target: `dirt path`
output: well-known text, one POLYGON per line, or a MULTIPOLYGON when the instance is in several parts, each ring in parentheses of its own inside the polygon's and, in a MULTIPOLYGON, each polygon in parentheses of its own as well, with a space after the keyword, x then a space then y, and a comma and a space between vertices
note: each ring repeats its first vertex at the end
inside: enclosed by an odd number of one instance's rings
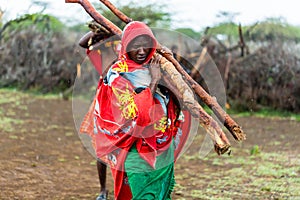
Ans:
MULTIPOLYGON (((95 199, 99 189, 96 169, 95 160, 84 148, 77 134, 72 115, 72 102, 58 99, 46 98, 39 98, 16 92, 0 91, 1 99, 0 106, 0 171, 0 199, 95 199)), ((233 153, 230 157, 226 155, 219 157, 212 151, 205 157, 199 157, 199 151, 205 134, 199 134, 185 154, 180 158, 176 165, 177 184, 172 199, 286 199, 290 198, 300 199, 300 167, 299 155, 300 123, 293 120, 249 117, 235 118, 247 134, 247 140, 241 144, 235 143, 230 135, 233 147, 233 153), (251 149, 258 154, 250 156, 251 149)), ((112 192, 112 180, 108 174, 108 187, 112 192)))

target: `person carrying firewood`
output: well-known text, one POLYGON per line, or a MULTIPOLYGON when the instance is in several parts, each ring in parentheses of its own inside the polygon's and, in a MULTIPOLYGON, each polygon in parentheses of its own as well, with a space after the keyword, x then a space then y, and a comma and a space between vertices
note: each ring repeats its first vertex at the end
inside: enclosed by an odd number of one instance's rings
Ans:
POLYGON ((113 64, 108 71, 105 77, 99 81, 96 95, 90 110, 85 117, 84 122, 89 123, 93 120, 93 141, 97 157, 107 161, 111 169, 114 181, 114 199, 118 200, 141 199, 171 199, 171 195, 175 183, 174 172, 174 164, 187 138, 190 124, 190 115, 186 112, 182 112, 179 102, 175 96, 167 86, 162 84, 164 78, 161 72, 159 64, 161 56, 155 53, 157 42, 151 30, 145 23, 134 21, 127 24, 122 33, 121 44, 118 61, 113 64))

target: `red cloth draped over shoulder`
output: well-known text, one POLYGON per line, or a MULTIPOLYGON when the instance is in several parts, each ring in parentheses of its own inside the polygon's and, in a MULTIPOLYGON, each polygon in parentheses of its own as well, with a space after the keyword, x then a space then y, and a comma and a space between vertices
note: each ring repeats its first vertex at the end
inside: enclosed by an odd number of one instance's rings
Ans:
POLYGON ((89 58, 89 59, 98 73, 101 75, 103 72, 102 59, 102 55, 100 50, 87 50, 86 52, 89 58))

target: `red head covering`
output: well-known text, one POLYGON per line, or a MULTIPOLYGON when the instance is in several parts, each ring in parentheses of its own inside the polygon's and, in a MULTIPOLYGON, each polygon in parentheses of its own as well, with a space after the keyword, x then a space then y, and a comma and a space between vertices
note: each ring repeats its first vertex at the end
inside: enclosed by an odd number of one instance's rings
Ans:
POLYGON ((119 56, 120 58, 124 56, 127 58, 128 58, 126 50, 130 42, 136 38, 137 37, 142 35, 146 35, 150 37, 152 40, 152 45, 153 45, 148 57, 145 61, 146 64, 150 59, 151 59, 155 52, 157 44, 157 42, 151 30, 145 23, 137 21, 133 21, 133 22, 128 23, 125 27, 122 34, 121 44, 121 48, 119 56))

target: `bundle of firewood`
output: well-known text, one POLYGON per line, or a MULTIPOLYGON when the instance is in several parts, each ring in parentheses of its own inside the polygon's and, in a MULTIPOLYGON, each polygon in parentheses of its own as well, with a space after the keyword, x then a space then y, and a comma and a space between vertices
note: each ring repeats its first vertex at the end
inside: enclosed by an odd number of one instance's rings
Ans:
MULTIPOLYGON (((185 71, 174 57, 169 49, 159 44, 158 43, 157 52, 158 54, 162 55, 160 62, 161 69, 164 75, 163 80, 172 90, 179 99, 194 117, 198 119, 200 124, 207 132, 210 136, 214 144, 215 150, 219 155, 230 151, 230 144, 228 139, 220 126, 202 107, 194 97, 193 90, 200 98, 214 113, 229 131, 231 133, 235 140, 240 141, 245 140, 246 138, 244 133, 240 126, 228 115, 218 103, 216 98, 211 96, 185 71)), ((102 31, 107 31, 113 35, 117 35, 121 36, 122 30, 95 10, 88 0, 65 0, 66 3, 79 3, 94 20, 104 28, 102 31)), ((132 20, 117 9, 112 3, 107 0, 99 0, 105 5, 121 20, 127 23, 131 22, 132 20)))

